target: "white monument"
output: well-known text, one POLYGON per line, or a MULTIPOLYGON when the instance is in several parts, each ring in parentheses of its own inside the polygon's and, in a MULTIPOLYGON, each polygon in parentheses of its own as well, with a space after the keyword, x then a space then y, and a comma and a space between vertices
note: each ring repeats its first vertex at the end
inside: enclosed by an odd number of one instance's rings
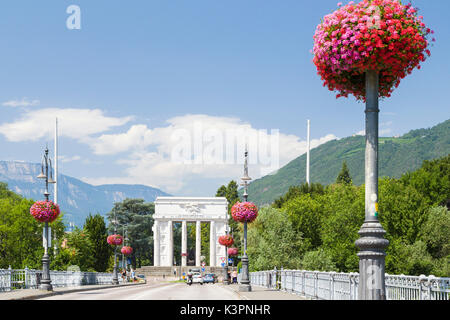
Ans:
MULTIPOLYGON (((187 253, 187 222, 196 222, 196 245, 195 266, 201 266, 201 222, 210 222, 210 266, 220 266, 226 256, 223 246, 218 243, 218 237, 225 234, 228 227, 228 203, 225 197, 158 197, 155 201, 155 208, 153 232, 154 240, 154 266, 173 266, 174 257, 173 254, 173 222, 182 222, 182 234, 181 253, 187 253)), ((187 266, 187 257, 182 256, 181 266, 187 266)))

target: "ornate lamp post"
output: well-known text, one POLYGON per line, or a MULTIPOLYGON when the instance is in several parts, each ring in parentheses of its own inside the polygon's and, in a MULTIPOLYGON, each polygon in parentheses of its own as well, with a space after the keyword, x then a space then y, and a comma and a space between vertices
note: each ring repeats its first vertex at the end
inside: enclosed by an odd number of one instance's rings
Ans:
POLYGON ((219 242, 219 244, 223 245, 225 250, 225 258, 226 260, 224 264, 224 271, 223 269, 224 275, 224 284, 230 284, 228 273, 228 253, 227 248, 234 244, 234 240, 232 236, 228 234, 228 227, 225 235, 220 236, 218 240, 219 242))
POLYGON ((426 61, 425 54, 429 55, 427 36, 433 33, 422 21, 423 17, 417 15, 417 9, 410 4, 403 5, 399 0, 385 0, 383 1, 362 1, 357 4, 353 2, 341 7, 331 14, 327 15, 317 27, 314 37, 314 63, 324 83, 332 91, 338 91, 337 98, 352 95, 366 103, 365 112, 366 141, 365 160, 365 220, 359 232, 361 238, 354 243, 361 250, 358 254, 360 274, 358 299, 363 300, 385 300, 385 249, 389 243, 384 237, 385 232, 378 219, 378 137, 379 97, 390 97, 394 89, 406 75, 411 73, 416 67, 420 70, 420 62, 426 61))
POLYGON ((359 232, 361 238, 354 243, 361 250, 358 254, 360 260, 359 265, 360 273, 358 289, 358 296, 360 300, 386 300, 385 285, 385 249, 388 245, 389 241, 384 239, 385 231, 379 222, 378 217, 378 116, 379 112, 378 105, 378 73, 374 71, 367 71, 366 76, 366 139, 365 162, 365 220, 359 232))
MULTIPOLYGON (((241 283, 239 287, 239 291, 244 292, 250 292, 252 289, 250 284, 249 273, 249 269, 248 264, 249 262, 247 254, 247 219, 244 222, 244 250, 243 255, 241 260, 242 264, 242 272, 241 283)), ((248 202, 248 183, 252 180, 248 175, 248 151, 246 145, 245 155, 244 153, 245 158, 244 165, 244 175, 241 179, 242 181, 241 185, 244 186, 244 192, 243 194, 244 202, 248 202)))
MULTIPOLYGON (((51 291, 53 290, 51 283, 49 266, 50 260, 48 253, 48 244, 49 240, 48 227, 48 223, 54 220, 59 213, 59 207, 55 204, 58 213, 57 213, 53 220, 49 219, 39 220, 37 216, 34 217, 40 221, 45 221, 44 230, 44 254, 42 260, 42 267, 43 269, 42 274, 41 283, 39 287, 40 290, 51 291)), ((41 164, 41 173, 36 177, 41 179, 45 179, 45 190, 44 194, 46 203, 50 203, 49 199, 48 184, 51 183, 56 183, 52 176, 52 171, 51 160, 48 155, 49 152, 48 147, 46 147, 41 164), (50 166, 50 172, 48 171, 50 166)), ((33 216, 33 206, 30 211, 33 216)))
POLYGON ((117 246, 122 244, 123 242, 123 237, 117 234, 117 227, 118 221, 117 223, 115 212, 114 213, 114 218, 112 222, 114 226, 114 234, 109 236, 108 236, 107 240, 110 245, 114 245, 114 263, 113 276, 112 283, 116 285, 119 284, 118 278, 117 261, 117 246))

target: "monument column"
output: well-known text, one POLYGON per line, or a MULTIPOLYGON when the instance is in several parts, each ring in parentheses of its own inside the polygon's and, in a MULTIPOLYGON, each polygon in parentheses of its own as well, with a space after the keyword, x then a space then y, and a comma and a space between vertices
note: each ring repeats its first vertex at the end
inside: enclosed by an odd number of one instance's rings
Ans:
POLYGON ((154 266, 160 266, 160 239, 159 224, 159 220, 155 220, 152 229, 153 229, 154 247, 154 266))
POLYGON ((200 259, 201 255, 201 221, 196 221, 196 246, 195 265, 200 267, 201 263, 200 259))
POLYGON ((167 226, 168 224, 168 266, 173 266, 174 262, 173 255, 173 221, 168 221, 167 226))
POLYGON ((215 221, 213 220, 211 221, 210 222, 210 265, 211 267, 215 267, 216 265, 216 242, 215 225, 215 221))
MULTIPOLYGON (((182 236, 181 253, 187 253, 187 222, 188 221, 184 220, 182 222, 182 236)), ((187 266, 187 256, 185 256, 183 255, 181 259, 181 266, 187 266)))

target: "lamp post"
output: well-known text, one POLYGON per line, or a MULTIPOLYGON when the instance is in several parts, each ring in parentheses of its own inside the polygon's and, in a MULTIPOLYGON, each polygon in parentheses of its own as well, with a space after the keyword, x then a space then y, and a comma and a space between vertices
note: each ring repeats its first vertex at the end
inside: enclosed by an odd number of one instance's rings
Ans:
POLYGON ((360 238, 354 244, 361 250, 358 254, 360 260, 359 265, 360 276, 358 290, 358 296, 359 300, 386 300, 385 281, 385 249, 389 243, 388 239, 384 239, 385 231, 379 222, 378 217, 378 126, 379 106, 378 102, 379 84, 379 74, 375 71, 366 71, 366 108, 365 112, 366 132, 365 167, 365 220, 359 232, 360 238))
MULTIPOLYGON (((117 264, 117 245, 115 245, 114 248, 114 262, 113 277, 112 282, 114 285, 118 285, 119 283, 118 279, 117 264)), ((117 234, 117 222, 115 212, 114 210, 114 218, 112 222, 114 226, 114 234, 117 234)))
MULTIPOLYGON (((244 292, 250 292, 252 289, 250 284, 249 275, 248 261, 247 250, 247 221, 244 221, 244 250, 243 255, 241 260, 242 264, 242 272, 241 283, 239 287, 239 291, 244 292)), ((244 186, 244 191, 243 195, 244 199, 244 203, 248 201, 248 182, 252 180, 248 175, 248 152, 246 144, 245 155, 244 153, 245 158, 244 165, 244 176, 240 179, 243 181, 240 185, 244 186)))
MULTIPOLYGON (((228 247, 226 246, 224 246, 225 254, 224 272, 224 284, 229 285, 230 283, 230 281, 228 273, 228 247)), ((230 234, 229 233, 229 228, 227 224, 226 229, 226 235, 230 234)))
MULTIPOLYGON (((41 283, 39 287, 40 290, 51 291, 53 290, 51 283, 49 266, 50 260, 48 253, 48 242, 49 238, 48 229, 48 222, 45 222, 44 229, 44 254, 42 260, 42 274, 41 283)), ((44 194, 46 201, 50 201, 49 200, 48 184, 57 182, 53 178, 52 173, 52 169, 51 160, 48 155, 49 151, 47 146, 46 148, 41 163, 41 173, 36 177, 40 179, 45 179, 45 190, 44 194), (49 173, 51 174, 49 178, 49 173), (49 171, 50 166, 50 173, 49 171)))
MULTIPOLYGON (((127 227, 126 225, 122 225, 123 229, 124 240, 124 244, 123 244, 125 247, 128 239, 127 236, 128 231, 127 233, 127 227)), ((125 256, 123 252, 122 253, 122 266, 126 271, 127 269, 127 265, 124 258, 125 256)))

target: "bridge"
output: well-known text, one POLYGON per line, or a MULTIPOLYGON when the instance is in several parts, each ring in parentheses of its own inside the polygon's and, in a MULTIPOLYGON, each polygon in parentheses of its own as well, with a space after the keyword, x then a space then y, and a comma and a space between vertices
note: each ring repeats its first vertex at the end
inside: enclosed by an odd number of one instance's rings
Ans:
MULTIPOLYGON (((252 292, 239 292, 238 284, 224 285, 220 276, 217 283, 200 285, 196 284, 189 286, 176 275, 168 274, 162 269, 152 276, 148 277, 146 284, 129 282, 119 277, 119 285, 112 285, 113 273, 104 273, 65 271, 51 271, 50 276, 54 289, 51 293, 38 290, 40 270, 24 269, 20 270, 8 269, 0 269, 0 300, 19 299, 25 299, 104 300, 229 300, 303 300, 307 299, 320 300, 357 300, 359 273, 342 273, 299 270, 280 270, 276 269, 249 273, 252 287, 252 292)), ((386 275, 386 282, 387 300, 450 300, 450 278, 441 278, 423 275, 419 276, 386 275)), ((217 268, 215 272, 220 275, 223 269, 217 268)))

